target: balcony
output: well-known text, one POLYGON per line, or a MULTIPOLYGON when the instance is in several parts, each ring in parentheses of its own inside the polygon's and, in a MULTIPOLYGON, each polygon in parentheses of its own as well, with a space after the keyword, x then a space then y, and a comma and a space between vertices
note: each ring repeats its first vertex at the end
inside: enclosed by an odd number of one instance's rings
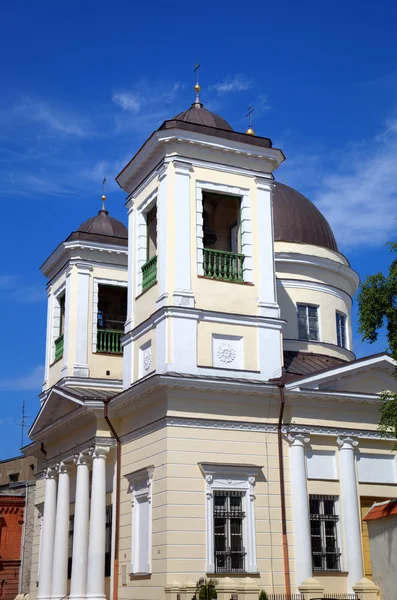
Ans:
POLYGON ((204 248, 203 253, 203 262, 204 276, 209 278, 226 281, 239 282, 243 282, 243 269, 244 255, 232 252, 204 248))
POLYGON ((97 329, 97 353, 116 354, 122 354, 122 348, 121 339, 124 335, 124 331, 119 330, 97 329))
POLYGON ((142 267, 142 290, 144 291, 157 281, 157 255, 155 255, 146 262, 142 267))
POLYGON ((63 356, 64 348, 64 336, 62 333, 55 341, 55 361, 59 360, 63 356))

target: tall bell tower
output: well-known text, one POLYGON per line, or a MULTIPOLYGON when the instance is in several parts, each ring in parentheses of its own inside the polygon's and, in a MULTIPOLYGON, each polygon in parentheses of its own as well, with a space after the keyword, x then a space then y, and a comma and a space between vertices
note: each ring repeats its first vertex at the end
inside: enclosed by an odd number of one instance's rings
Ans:
POLYGON ((124 340, 124 388, 151 374, 177 373, 186 376, 230 377, 266 381, 280 375, 282 363, 281 319, 276 297, 272 205, 273 173, 285 158, 281 150, 273 148, 270 139, 256 136, 251 126, 246 133, 236 132, 223 118, 207 110, 199 100, 200 85, 195 84, 196 99, 189 109, 166 121, 149 138, 115 179, 127 194, 128 220, 128 290, 127 319, 124 340))

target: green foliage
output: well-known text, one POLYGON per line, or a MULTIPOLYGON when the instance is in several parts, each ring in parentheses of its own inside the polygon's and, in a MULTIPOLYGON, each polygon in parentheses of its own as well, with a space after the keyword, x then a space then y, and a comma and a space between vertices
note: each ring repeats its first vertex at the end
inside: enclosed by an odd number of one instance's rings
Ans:
POLYGON ((259 600, 268 600, 268 596, 266 592, 264 591, 266 590, 261 590, 260 594, 259 595, 259 600))
MULTIPOLYGON (((379 332, 385 325, 387 333, 388 348, 393 358, 397 361, 397 259, 393 259, 387 276, 381 273, 367 277, 362 284, 358 297, 359 331, 362 335, 362 339, 372 343, 377 340, 379 332)), ((387 436, 393 435, 397 441, 397 394, 385 390, 381 395, 382 405, 380 409, 380 418, 378 428, 382 435, 387 436)), ((397 243, 390 243, 390 251, 397 253, 397 243)), ((394 372, 394 376, 397 380, 397 368, 394 372)), ((397 449, 397 442, 395 448, 397 449)))
POLYGON ((217 594, 216 590, 215 583, 214 581, 210 579, 205 582, 200 588, 199 597, 200 600, 213 600, 217 598, 217 594))

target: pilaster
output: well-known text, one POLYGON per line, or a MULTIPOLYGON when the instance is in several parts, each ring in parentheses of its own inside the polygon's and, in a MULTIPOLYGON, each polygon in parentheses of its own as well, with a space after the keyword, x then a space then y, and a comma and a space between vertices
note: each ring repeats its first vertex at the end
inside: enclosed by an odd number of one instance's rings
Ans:
POLYGON ((75 362, 73 366, 73 375, 79 377, 89 377, 88 358, 88 339, 89 309, 90 287, 90 277, 93 269, 91 265, 84 263, 76 263, 77 273, 77 302, 76 309, 77 313, 76 326, 76 339, 75 362))
POLYGON ((46 334, 46 343, 45 362, 44 379, 42 387, 42 391, 46 390, 48 386, 49 369, 51 361, 52 347, 53 306, 53 289, 51 285, 47 289, 47 311, 46 334))
POLYGON ((64 335, 63 363, 62 376, 69 376, 69 363, 70 359, 69 355, 70 351, 70 333, 72 305, 71 288, 71 281, 73 266, 68 266, 66 273, 65 298, 65 312, 64 335))
POLYGON ((168 295, 167 290, 167 262, 168 258, 167 247, 167 183, 169 175, 169 168, 167 164, 163 164, 159 170, 158 175, 157 213, 157 276, 159 295, 156 301, 158 307, 162 306, 166 303, 166 299, 168 295))

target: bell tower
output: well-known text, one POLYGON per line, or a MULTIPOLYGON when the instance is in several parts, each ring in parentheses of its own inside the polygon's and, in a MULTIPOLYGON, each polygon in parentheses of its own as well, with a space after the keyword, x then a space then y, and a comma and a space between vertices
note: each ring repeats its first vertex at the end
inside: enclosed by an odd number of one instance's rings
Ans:
POLYGON ((283 152, 272 147, 271 139, 256 136, 252 129, 246 133, 238 133, 221 117, 207 110, 199 100, 200 85, 195 85, 196 99, 189 109, 166 121, 149 138, 117 177, 117 182, 127 194, 128 220, 128 296, 127 319, 124 340, 124 388, 152 373, 163 374, 176 373, 188 376, 230 377, 264 380, 280 376, 282 361, 281 321, 276 297, 272 208, 273 173, 284 159, 283 152))

